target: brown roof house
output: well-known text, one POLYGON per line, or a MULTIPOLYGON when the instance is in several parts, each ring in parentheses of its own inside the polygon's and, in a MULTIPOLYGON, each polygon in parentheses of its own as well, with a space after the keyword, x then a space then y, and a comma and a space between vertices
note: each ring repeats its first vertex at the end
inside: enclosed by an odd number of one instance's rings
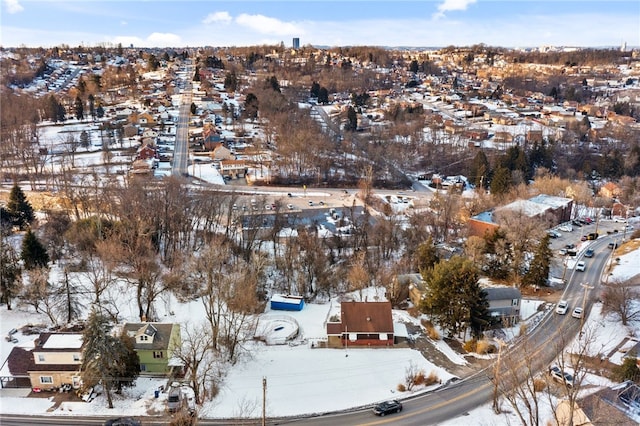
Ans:
POLYGON ((18 377, 28 375, 30 379, 32 390, 37 391, 44 389, 54 389, 68 383, 75 388, 81 387, 81 380, 80 373, 83 341, 81 333, 42 333, 34 342, 35 347, 29 351, 15 346, 8 359, 9 370, 12 375, 18 377))
POLYGON ((328 347, 338 348, 347 347, 365 347, 394 346, 394 327, 390 302, 360 302, 350 301, 341 303, 340 319, 327 322, 328 347))

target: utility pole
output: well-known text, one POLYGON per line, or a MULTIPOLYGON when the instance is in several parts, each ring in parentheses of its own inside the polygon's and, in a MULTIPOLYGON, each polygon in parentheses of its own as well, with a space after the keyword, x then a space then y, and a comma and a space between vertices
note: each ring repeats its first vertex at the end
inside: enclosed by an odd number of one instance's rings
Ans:
POLYGON ((262 383, 263 387, 263 397, 262 418, 262 426, 266 426, 266 397, 267 381, 266 377, 263 377, 262 383))
POLYGON ((592 289, 595 287, 593 286, 588 285, 588 283, 582 283, 580 284, 584 289, 584 291, 582 305, 582 312, 580 328, 580 333, 582 333, 582 331, 584 323, 584 319, 586 314, 585 310, 586 306, 586 298, 588 290, 592 289))

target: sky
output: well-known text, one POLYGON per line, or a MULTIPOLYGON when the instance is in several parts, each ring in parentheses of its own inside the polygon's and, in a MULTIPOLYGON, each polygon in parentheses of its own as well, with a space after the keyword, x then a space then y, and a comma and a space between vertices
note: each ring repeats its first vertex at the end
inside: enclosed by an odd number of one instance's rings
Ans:
POLYGON ((492 46, 513 47, 566 46, 599 47, 621 46, 625 41, 628 46, 640 46, 640 2, 636 0, 610 1, 586 0, 423 0, 401 1, 379 0, 278 1, 264 0, 260 1, 102 0, 1 0, 0 19, 0 46, 5 47, 49 47, 64 44, 71 46, 117 45, 143 47, 248 46, 283 42, 285 46, 291 46, 293 37, 300 38, 300 45, 329 46, 361 45, 423 47, 464 46, 482 43, 492 46))

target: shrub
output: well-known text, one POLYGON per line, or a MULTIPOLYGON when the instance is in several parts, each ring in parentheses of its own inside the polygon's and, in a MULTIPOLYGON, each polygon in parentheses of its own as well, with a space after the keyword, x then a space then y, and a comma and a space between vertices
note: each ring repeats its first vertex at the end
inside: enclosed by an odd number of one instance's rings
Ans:
POLYGON ((519 327, 519 336, 523 336, 526 335, 527 331, 527 324, 525 323, 521 323, 519 327))
POLYGON ((401 392, 405 392, 406 390, 406 388, 404 384, 401 383, 397 385, 397 391, 401 392))
POLYGON ((431 371, 429 375, 429 376, 424 379, 424 384, 425 386, 429 386, 440 382, 440 380, 436 373, 433 371, 431 371))
POLYGON ((421 323, 422 325, 426 330, 428 337, 433 340, 440 340, 441 338, 440 334, 439 333, 435 327, 431 322, 427 320, 423 320, 421 323))
POLYGON ((468 352, 476 352, 477 339, 472 339, 467 341, 463 343, 463 349, 468 352))
POLYGON ((479 353, 480 354, 488 354, 495 353, 497 350, 496 346, 490 343, 489 341, 485 340, 479 340, 476 345, 475 352, 479 353))
POLYGON ((535 392, 539 392, 543 391, 546 387, 547 383, 545 380, 541 379, 534 379, 533 383, 533 387, 535 392))
POLYGON ((425 379, 426 381, 424 370, 423 372, 422 370, 415 374, 413 381, 414 385, 418 385, 417 386, 425 384, 425 379))

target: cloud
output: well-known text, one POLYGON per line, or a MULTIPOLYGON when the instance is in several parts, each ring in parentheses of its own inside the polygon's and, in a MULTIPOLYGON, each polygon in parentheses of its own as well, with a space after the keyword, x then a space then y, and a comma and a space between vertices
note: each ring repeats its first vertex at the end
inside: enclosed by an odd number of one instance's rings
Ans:
POLYGON ((4 0, 5 5, 7 10, 9 14, 13 14, 21 12, 24 10, 24 6, 20 5, 18 0, 4 0))
POLYGON ((181 46, 181 39, 178 35, 171 33, 162 33, 154 32, 147 37, 146 41, 150 43, 151 46, 181 46))
POLYGON ((440 18, 444 16, 445 12, 454 11, 461 11, 466 10, 469 5, 474 3, 478 0, 445 0, 440 4, 438 6, 438 13, 434 14, 434 18, 440 18))
POLYGON ((263 15, 257 15, 241 14, 236 19, 237 24, 251 29, 257 32, 264 34, 282 35, 299 34, 303 33, 303 29, 292 23, 284 22, 275 18, 271 18, 263 15))
POLYGON ((231 22, 232 18, 229 13, 225 11, 220 11, 222 12, 217 12, 211 13, 206 16, 202 22, 203 24, 222 23, 226 24, 231 22))

